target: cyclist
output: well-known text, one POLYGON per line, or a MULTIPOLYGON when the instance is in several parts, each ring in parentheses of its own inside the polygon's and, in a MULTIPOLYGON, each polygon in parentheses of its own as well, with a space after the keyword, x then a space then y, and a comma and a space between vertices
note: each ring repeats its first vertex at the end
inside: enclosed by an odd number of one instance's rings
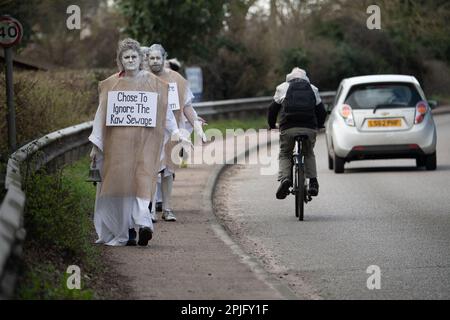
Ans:
POLYGON ((326 116, 326 111, 320 97, 318 89, 310 83, 305 71, 295 66, 286 77, 286 81, 278 86, 268 112, 268 124, 271 129, 276 128, 276 121, 279 112, 281 117, 279 123, 280 135, 279 171, 278 178, 280 185, 276 193, 276 199, 285 199, 289 192, 289 188, 292 187, 292 157, 295 144, 295 137, 299 135, 307 135, 308 139, 304 143, 303 149, 305 161, 305 177, 309 179, 309 194, 317 197, 319 189, 314 151, 317 130, 323 127, 326 116))

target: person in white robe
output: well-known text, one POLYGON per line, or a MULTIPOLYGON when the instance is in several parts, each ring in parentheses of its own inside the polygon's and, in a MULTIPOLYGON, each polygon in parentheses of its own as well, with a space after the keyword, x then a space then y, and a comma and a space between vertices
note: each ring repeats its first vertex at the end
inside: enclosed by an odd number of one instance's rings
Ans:
POLYGON ((139 42, 131 39, 126 39, 118 43, 117 60, 120 72, 99 83, 99 94, 100 102, 94 120, 92 132, 88 139, 94 144, 91 153, 91 158, 95 160, 101 174, 102 182, 97 185, 97 192, 94 216, 94 223, 98 238, 96 242, 112 246, 131 245, 136 245, 136 234, 131 233, 137 228, 139 232, 139 245, 146 246, 151 239, 154 231, 153 225, 148 210, 149 203, 155 190, 157 177, 164 145, 163 141, 165 131, 174 136, 177 141, 182 140, 174 115, 167 105, 168 85, 147 71, 143 70, 141 65, 142 59, 139 42), (157 97, 155 126, 107 126, 108 94, 113 91, 134 91, 156 93, 157 97))
MULTIPOLYGON (((199 118, 192 105, 194 96, 190 90, 188 81, 182 77, 179 73, 165 67, 165 63, 167 54, 164 48, 159 44, 152 44, 149 48, 149 59, 150 71, 161 79, 167 82, 171 85, 171 89, 173 93, 173 98, 169 102, 171 108, 174 114, 180 129, 185 129, 186 122, 189 122, 193 129, 203 142, 206 142, 206 136, 202 128, 202 119, 199 118)), ((163 211, 162 218, 166 221, 176 221, 176 217, 173 211, 171 202, 174 176, 176 167, 175 162, 171 159, 172 151, 174 147, 174 143, 168 139, 164 140, 168 142, 164 148, 166 156, 162 162, 161 171, 162 211, 163 211)), ((151 211, 152 219, 155 223, 157 220, 155 206, 152 206, 151 211)), ((183 130, 186 140, 190 134, 186 130, 183 130)), ((156 203, 156 198, 154 197, 152 203, 156 203)))

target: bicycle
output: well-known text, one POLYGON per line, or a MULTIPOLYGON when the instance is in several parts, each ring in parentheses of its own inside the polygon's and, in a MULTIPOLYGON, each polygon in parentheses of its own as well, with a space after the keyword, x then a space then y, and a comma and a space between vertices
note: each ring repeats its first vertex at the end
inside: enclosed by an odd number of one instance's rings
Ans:
POLYGON ((293 161, 292 171, 293 179, 290 181, 293 181, 293 186, 290 194, 295 194, 295 214, 299 219, 299 221, 303 221, 304 215, 304 204, 310 202, 312 198, 308 191, 308 185, 305 177, 304 170, 304 156, 302 152, 303 146, 303 142, 308 139, 308 135, 300 135, 295 137, 296 151, 293 155, 292 161, 293 161))

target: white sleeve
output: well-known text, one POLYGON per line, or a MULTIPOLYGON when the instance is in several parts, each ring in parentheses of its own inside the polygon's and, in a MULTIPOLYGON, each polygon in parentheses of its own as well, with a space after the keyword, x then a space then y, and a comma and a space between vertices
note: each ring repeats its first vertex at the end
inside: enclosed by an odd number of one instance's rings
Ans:
POLYGON ((311 87, 315 95, 316 101, 316 105, 318 105, 322 102, 318 88, 311 84, 311 87))
POLYGON ((185 95, 184 106, 188 106, 191 105, 194 98, 194 96, 190 88, 189 87, 188 85, 185 92, 185 95))
POLYGON ((276 90, 274 97, 274 101, 279 104, 280 104, 284 101, 289 85, 287 82, 284 82, 277 87, 276 90))
POLYGON ((93 123, 93 129, 88 139, 95 145, 97 146, 99 150, 103 152, 103 143, 104 129, 105 121, 106 121, 104 112, 101 112, 100 106, 99 106, 96 112, 95 117, 93 123))
POLYGON ((198 120, 198 115, 192 105, 189 105, 184 107, 184 115, 189 123, 193 126, 196 120, 197 122, 198 120))
POLYGON ((171 110, 169 106, 168 107, 166 115, 166 129, 170 135, 172 135, 178 132, 179 132, 177 122, 172 110, 171 110))

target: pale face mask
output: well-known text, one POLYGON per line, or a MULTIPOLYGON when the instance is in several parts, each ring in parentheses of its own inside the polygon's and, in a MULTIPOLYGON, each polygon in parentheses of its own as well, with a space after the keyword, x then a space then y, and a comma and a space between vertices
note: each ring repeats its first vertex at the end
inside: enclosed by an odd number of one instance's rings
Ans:
POLYGON ((149 64, 150 68, 153 73, 159 73, 163 70, 164 66, 164 59, 160 51, 156 50, 152 50, 149 55, 149 64))
POLYGON ((136 71, 139 69, 140 61, 140 57, 138 52, 134 50, 129 49, 123 52, 121 60, 125 71, 136 71))

